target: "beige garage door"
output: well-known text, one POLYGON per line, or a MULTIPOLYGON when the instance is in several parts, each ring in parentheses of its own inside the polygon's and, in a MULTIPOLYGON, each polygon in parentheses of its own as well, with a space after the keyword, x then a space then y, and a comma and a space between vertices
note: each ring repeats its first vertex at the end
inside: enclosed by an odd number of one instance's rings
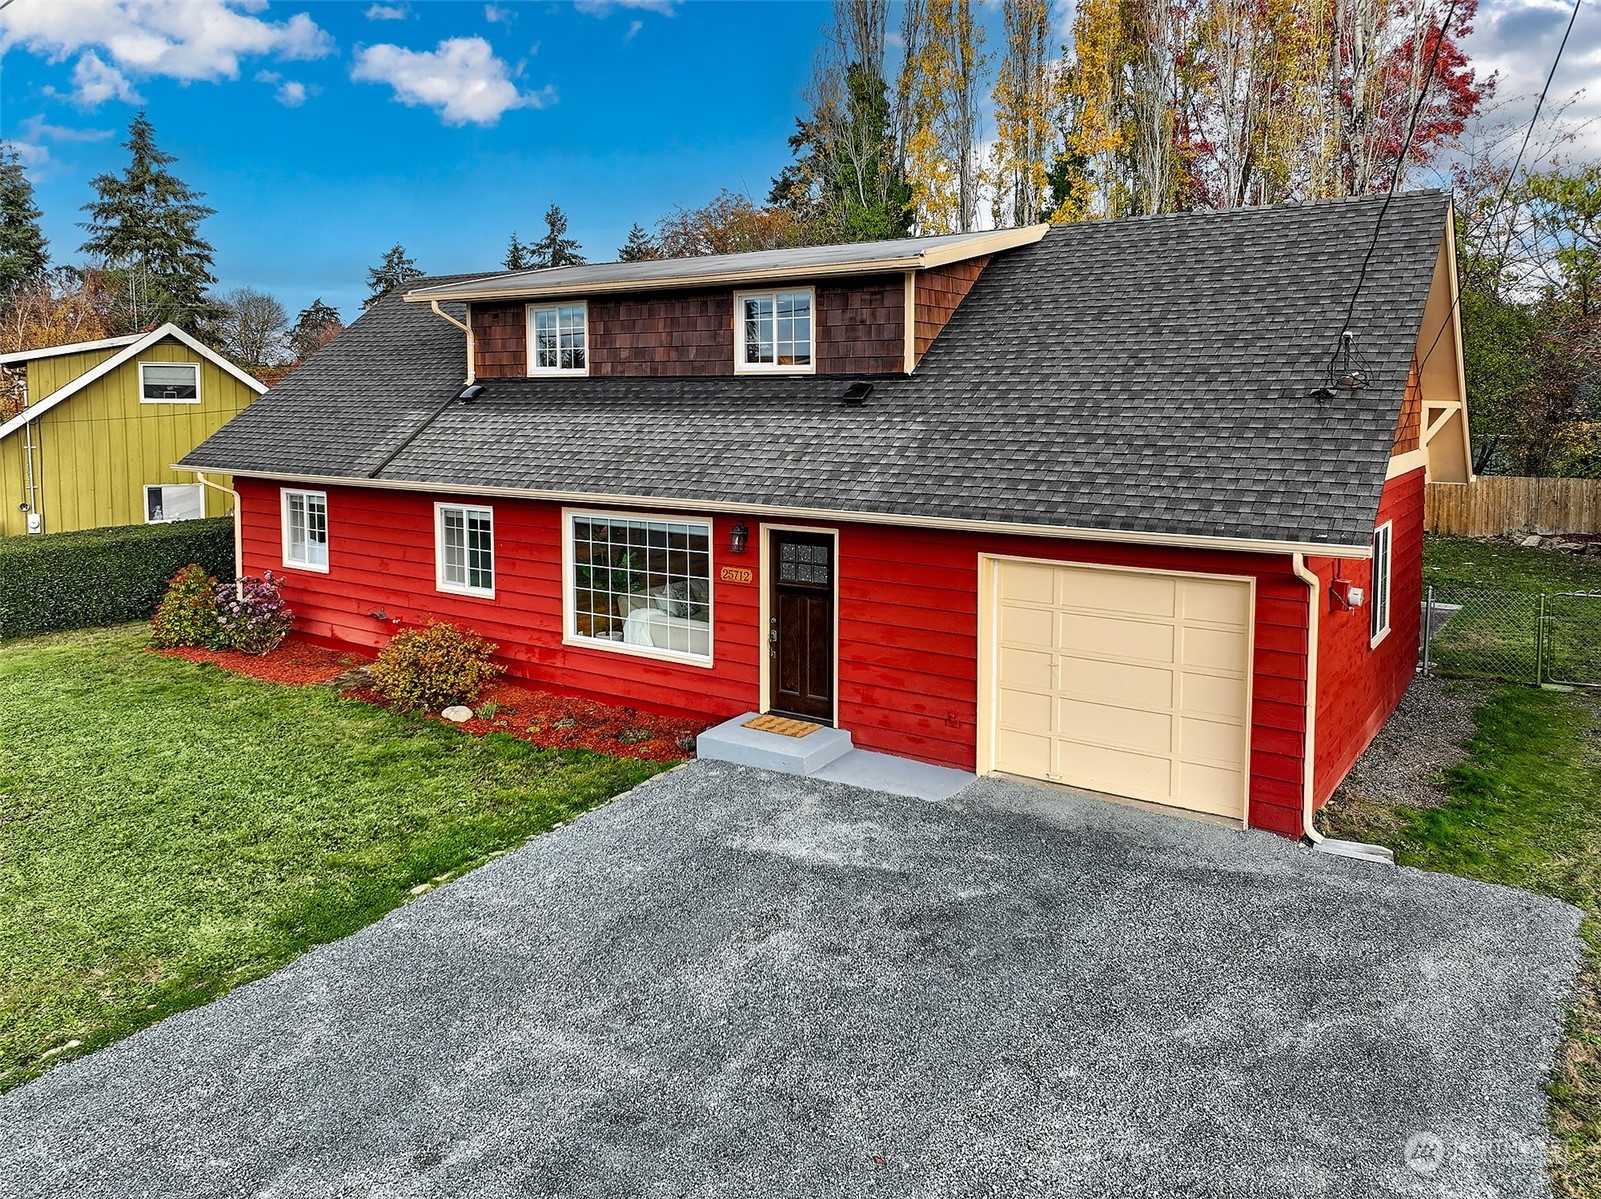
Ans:
POLYGON ((1248 761, 1247 720, 1251 590, 1243 581, 1004 561, 996 563, 994 769, 1239 819, 1243 819, 1248 761))

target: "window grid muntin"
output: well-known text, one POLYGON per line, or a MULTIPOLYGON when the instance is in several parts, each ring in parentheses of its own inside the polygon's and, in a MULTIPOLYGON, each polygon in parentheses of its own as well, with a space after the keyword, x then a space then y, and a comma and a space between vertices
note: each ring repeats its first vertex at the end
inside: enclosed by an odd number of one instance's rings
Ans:
MULTIPOLYGON (((621 647, 627 610, 636 605, 669 606, 669 615, 680 614, 685 618, 711 626, 711 523, 705 521, 617 517, 601 513, 573 513, 569 518, 567 535, 572 564, 568 584, 568 629, 573 638, 602 646, 621 647), (663 589, 680 589, 682 593, 660 596, 663 589)), ((710 649, 704 654, 674 650, 655 651, 667 655, 709 661, 710 649)))
POLYGON ((530 373, 586 373, 588 368, 587 357, 587 306, 583 303, 571 305, 549 305, 530 308, 530 373))
POLYGON ((493 514, 491 509, 458 505, 440 505, 438 509, 439 573, 441 586, 488 595, 494 588, 493 514))
POLYGON ((813 368, 813 296, 810 290, 740 294, 740 365, 748 369, 781 371, 813 368))
POLYGON ((326 494, 321 492, 285 491, 285 564, 322 568, 328 566, 328 527, 326 494))

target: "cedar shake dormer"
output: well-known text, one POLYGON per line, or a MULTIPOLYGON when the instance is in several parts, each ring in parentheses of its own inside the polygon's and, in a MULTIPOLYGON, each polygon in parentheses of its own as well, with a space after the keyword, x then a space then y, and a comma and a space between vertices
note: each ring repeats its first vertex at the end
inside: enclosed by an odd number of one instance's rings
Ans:
POLYGON ((474 378, 571 376, 618 377, 770 375, 867 376, 911 373, 996 252, 1040 240, 1046 226, 985 233, 637 263, 615 263, 506 274, 418 289, 407 301, 466 303, 470 366, 474 378), (749 355, 734 330, 748 319, 762 330, 749 355))

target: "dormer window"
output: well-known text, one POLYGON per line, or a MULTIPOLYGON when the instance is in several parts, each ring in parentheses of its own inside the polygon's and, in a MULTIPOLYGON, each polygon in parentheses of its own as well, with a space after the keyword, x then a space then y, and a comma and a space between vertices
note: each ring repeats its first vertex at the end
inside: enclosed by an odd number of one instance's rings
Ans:
POLYGON ((530 305, 528 309, 528 374, 533 375, 586 375, 588 371, 587 344, 587 305, 583 303, 552 305, 530 305))
POLYGON ((789 291, 736 293, 736 369, 741 372, 813 373, 815 369, 813 351, 813 293, 811 289, 789 291))

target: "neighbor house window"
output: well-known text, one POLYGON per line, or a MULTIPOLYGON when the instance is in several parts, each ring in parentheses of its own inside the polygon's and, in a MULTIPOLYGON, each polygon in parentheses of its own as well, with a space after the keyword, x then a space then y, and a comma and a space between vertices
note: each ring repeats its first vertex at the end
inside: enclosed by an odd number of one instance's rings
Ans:
POLYGON ((283 515, 283 565, 327 572, 329 564, 327 498, 325 493, 284 489, 282 493, 283 515))
POLYGON ((204 493, 203 485, 202 484, 148 485, 144 487, 146 523, 164 523, 203 518, 205 514, 204 493))
POLYGON ((712 655, 711 630, 711 526, 707 522, 633 518, 591 513, 573 513, 568 516, 569 567, 565 601, 567 634, 573 641, 626 652, 710 662, 712 655))
POLYGON ((1374 646, 1390 631, 1392 536, 1392 523, 1386 523, 1374 531, 1373 542, 1372 573, 1370 603, 1370 623, 1371 641, 1374 646))
POLYGON ((528 310, 529 374, 587 374, 587 308, 584 303, 560 305, 531 305, 528 310))
POLYGON ((813 372, 813 293, 809 290, 756 293, 738 293, 735 298, 736 312, 736 368, 743 371, 813 372))
POLYGON ((192 363, 140 363, 141 401, 147 403, 199 403, 199 365, 192 363))
POLYGON ((492 512, 490 508, 444 504, 436 504, 437 584, 440 590, 487 596, 494 595, 494 572, 492 512))

